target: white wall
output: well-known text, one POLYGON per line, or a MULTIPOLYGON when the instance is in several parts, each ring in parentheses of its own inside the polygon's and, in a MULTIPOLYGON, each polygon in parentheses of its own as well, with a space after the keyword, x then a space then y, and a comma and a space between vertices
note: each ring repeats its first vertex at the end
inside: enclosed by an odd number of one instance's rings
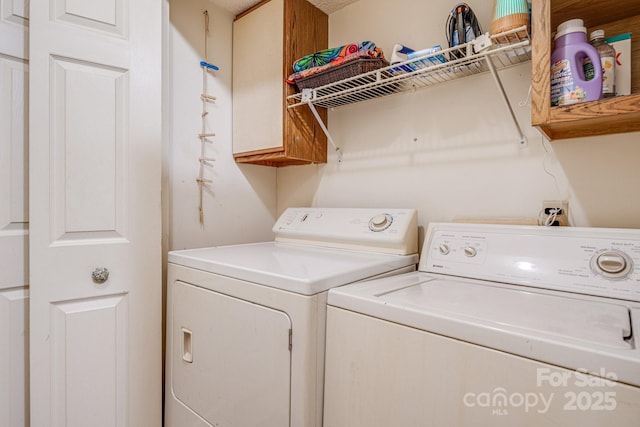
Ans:
POLYGON ((271 228, 276 218, 276 171, 272 168, 249 165, 237 165, 232 157, 231 110, 232 21, 235 16, 205 0, 170 0, 170 12, 165 63, 169 73, 168 81, 165 80, 168 129, 166 133, 168 140, 165 197, 169 197, 168 204, 168 246, 170 250, 267 240, 272 238, 271 228), (200 141, 197 136, 201 131, 201 100, 203 77, 199 62, 204 59, 204 10, 209 12, 208 61, 220 67, 220 71, 209 73, 207 80, 208 92, 217 97, 216 103, 208 103, 206 131, 217 134, 206 147, 206 155, 217 158, 213 165, 205 168, 205 178, 213 180, 204 193, 204 225, 200 224, 198 215, 199 193, 196 179, 199 171, 200 141))
MULTIPOLYGON (((329 114, 329 131, 344 153, 344 162, 338 165, 335 155, 326 164, 278 169, 278 213, 290 206, 350 206, 413 207, 419 209, 421 226, 433 221, 446 221, 466 217, 504 217, 537 218, 543 200, 568 199, 572 224, 582 226, 640 227, 640 198, 636 197, 640 180, 640 169, 635 165, 640 156, 640 133, 547 142, 531 125, 529 105, 518 106, 528 97, 531 64, 527 63, 499 72, 520 123, 529 139, 528 148, 520 149, 506 109, 489 74, 471 77, 414 92, 332 110, 329 114)), ((385 0, 362 0, 330 15, 329 46, 368 40, 375 41, 389 57, 395 42, 422 49, 439 43, 446 48, 445 19, 454 2, 447 0, 389 2, 385 0)), ((490 30, 491 2, 469 2, 485 31, 490 30)))

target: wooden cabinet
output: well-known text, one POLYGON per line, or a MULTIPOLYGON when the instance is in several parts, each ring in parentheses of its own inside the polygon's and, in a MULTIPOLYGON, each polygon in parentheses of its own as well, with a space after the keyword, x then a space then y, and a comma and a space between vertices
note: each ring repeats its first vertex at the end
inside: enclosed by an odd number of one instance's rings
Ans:
MULTIPOLYGON (((233 28, 233 151, 236 162, 276 166, 298 165, 313 163, 327 163, 327 139, 309 108, 301 109, 287 109, 286 97, 296 91, 284 81, 292 71, 292 62, 301 57, 328 47, 328 16, 305 0, 266 0, 237 16, 233 28)), ((326 109, 318 109, 325 123, 327 118, 326 109)))
POLYGON ((599 0, 532 0, 532 125, 536 126, 551 140, 588 136, 640 131, 640 0, 603 1, 599 0), (550 107, 550 56, 554 46, 553 35, 560 23, 573 18, 583 18, 588 34, 595 29, 604 29, 607 36, 611 36, 632 31, 632 56, 631 60, 632 76, 632 94, 602 100, 557 107, 550 107))

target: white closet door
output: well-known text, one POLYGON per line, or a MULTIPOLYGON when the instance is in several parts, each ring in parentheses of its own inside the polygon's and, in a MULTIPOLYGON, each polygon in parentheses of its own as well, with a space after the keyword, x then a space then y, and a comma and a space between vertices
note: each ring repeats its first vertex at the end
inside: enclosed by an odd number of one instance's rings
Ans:
POLYGON ((24 427, 29 425, 28 386, 28 227, 28 169, 27 165, 28 133, 27 119, 28 113, 28 56, 27 47, 28 25, 28 0, 0 0, 0 424, 4 427, 24 427))
POLYGON ((150 0, 32 0, 30 22, 30 251, 31 273, 30 277, 31 423, 35 426, 99 427, 127 426, 161 426, 161 244, 160 205, 161 101, 160 93, 161 41, 161 2, 150 0), (109 278, 102 284, 91 279, 96 268, 108 268, 109 278))

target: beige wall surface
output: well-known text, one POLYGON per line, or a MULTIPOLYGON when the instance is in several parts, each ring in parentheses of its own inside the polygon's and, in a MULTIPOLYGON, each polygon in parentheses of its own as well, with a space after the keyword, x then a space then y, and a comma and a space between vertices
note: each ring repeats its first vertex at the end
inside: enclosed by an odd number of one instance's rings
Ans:
MULTIPOLYGON (((640 199, 637 195, 640 182, 640 168, 635 164, 640 157, 640 134, 636 133, 548 142, 531 126, 530 105, 526 104, 530 79, 530 62, 499 72, 518 120, 528 138, 528 148, 518 148, 518 137, 490 73, 474 76, 417 91, 335 109, 329 112, 329 129, 333 138, 343 151, 343 161, 340 165, 334 155, 327 164, 278 169, 278 213, 290 206, 353 206, 410 207, 419 209, 421 226, 436 221, 449 221, 461 218, 537 218, 544 200, 568 200, 571 225, 584 226, 640 228, 640 199)), ((371 39, 390 57, 394 44, 398 42, 419 50, 439 44, 446 48, 445 21, 453 3, 446 0, 389 2, 384 0, 361 0, 330 15, 329 44, 334 46, 371 39)), ((469 3, 485 32, 490 30, 491 2, 469 3)))
POLYGON ((232 33, 233 15, 205 0, 171 0, 169 22, 166 30, 165 67, 167 71, 164 99, 168 146, 165 157, 165 186, 162 197, 168 197, 168 248, 172 250, 268 240, 272 238, 271 228, 276 218, 276 169, 260 166, 235 164, 232 153, 232 98, 231 94, 232 64, 232 33), (203 88, 203 73, 199 63, 206 58, 221 69, 207 74, 207 93, 216 97, 215 102, 206 104, 208 113, 205 118, 205 133, 216 133, 205 146, 205 156, 215 158, 204 170, 204 178, 212 180, 203 193, 204 224, 200 224, 198 211, 199 192, 196 180, 199 171, 200 141, 198 136, 202 128, 202 104, 200 98, 203 88), (206 9, 209 15, 209 28, 206 56, 204 51, 205 23, 203 13, 206 9))
MULTIPOLYGON (((463 218, 523 218, 536 220, 544 200, 569 200, 570 224, 580 226, 640 228, 640 168, 635 164, 640 157, 640 133, 624 134, 549 142, 532 126, 527 101, 530 78, 530 62, 499 72, 519 123, 528 138, 528 146, 521 149, 512 122, 490 74, 483 74, 407 93, 329 111, 329 130, 344 154, 341 164, 330 148, 328 164, 278 168, 236 164, 232 158, 231 97, 232 14, 205 0, 171 0, 165 51, 165 101, 168 142, 163 197, 167 197, 169 249, 179 249, 272 239, 271 227, 279 213, 289 206, 400 207, 418 208, 420 225, 463 218), (204 226, 198 220, 198 190, 195 180, 198 170, 202 75, 198 62, 204 58, 204 10, 209 10, 210 22, 207 58, 221 69, 207 77, 208 91, 218 99, 208 106, 207 130, 217 133, 206 149, 217 161, 205 170, 205 177, 214 181, 204 193, 204 226)), ((361 0, 330 15, 329 46, 372 39, 390 57, 395 42, 419 49, 439 44, 446 48, 445 21, 453 3, 444 0, 389 2, 382 0, 361 0)), ((489 31, 492 5, 487 2, 469 3, 485 31, 489 31)))

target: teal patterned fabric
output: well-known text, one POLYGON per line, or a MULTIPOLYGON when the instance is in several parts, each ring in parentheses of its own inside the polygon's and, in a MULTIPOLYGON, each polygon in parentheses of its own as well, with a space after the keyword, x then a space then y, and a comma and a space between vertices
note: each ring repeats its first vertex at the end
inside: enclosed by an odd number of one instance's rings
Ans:
POLYGON ((303 57, 294 62, 293 67, 294 73, 289 76, 286 80, 287 83, 292 84, 301 79, 318 73, 323 72, 348 62, 364 58, 384 58, 384 54, 380 48, 376 47, 375 43, 369 41, 365 41, 357 44, 349 44, 338 47, 317 52, 303 57))
POLYGON ((299 72, 313 67, 322 66, 337 61, 342 62, 340 59, 361 51, 373 50, 377 49, 374 43, 369 41, 365 41, 357 44, 349 44, 320 51, 303 57, 295 61, 293 65, 294 72, 299 72))

